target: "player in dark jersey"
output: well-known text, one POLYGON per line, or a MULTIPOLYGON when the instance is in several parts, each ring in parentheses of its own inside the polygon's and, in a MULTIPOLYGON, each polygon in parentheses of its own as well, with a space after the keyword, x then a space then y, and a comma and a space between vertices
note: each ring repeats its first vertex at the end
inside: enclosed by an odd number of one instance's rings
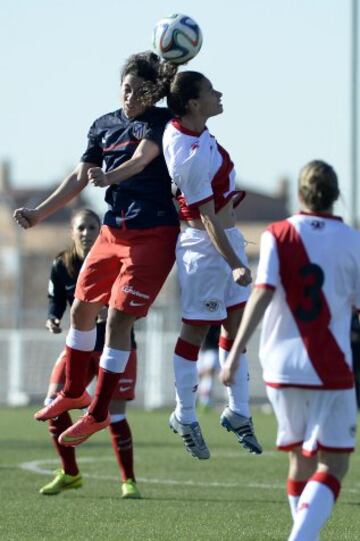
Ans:
MULTIPOLYGON (((55 259, 52 265, 48 293, 49 301, 46 325, 50 332, 57 334, 61 332, 60 323, 66 309, 67 305, 71 306, 74 300, 74 295, 77 277, 84 260, 100 231, 100 218, 88 208, 75 213, 71 222, 71 234, 73 241, 72 246, 59 254, 55 259)), ((123 498, 141 498, 140 493, 136 483, 133 464, 133 448, 131 430, 126 418, 126 402, 133 399, 136 380, 136 343, 132 332, 131 356, 125 370, 114 393, 109 407, 111 420, 109 428, 116 458, 120 468, 122 481, 121 489, 123 498)), ((52 437, 54 447, 61 461, 62 468, 56 472, 55 478, 40 489, 40 493, 44 495, 53 495, 58 494, 64 490, 81 487, 83 482, 76 459, 74 447, 65 447, 58 442, 58 436, 73 424, 69 412, 64 412, 55 419, 49 419, 49 431, 52 437)), ((91 355, 87 380, 89 384, 98 371, 99 362, 104 343, 106 316, 106 308, 99 314, 96 326, 97 330, 97 337, 94 350, 91 355)), ((58 358, 52 370, 45 405, 51 403, 63 387, 65 380, 65 352, 63 351, 58 358)))
POLYGON ((17 209, 14 214, 16 221, 25 229, 35 225, 73 199, 89 183, 107 189, 105 198, 109 206, 99 237, 92 248, 80 273, 71 314, 71 327, 66 340, 66 382, 63 390, 53 402, 35 415, 38 420, 53 418, 70 409, 88 407, 91 401, 85 389, 88 363, 96 340, 95 320, 102 305, 109 305, 105 345, 101 360, 95 396, 88 413, 63 434, 59 439, 63 445, 75 446, 109 424, 108 406, 113 392, 129 358, 131 329, 136 318, 145 316, 161 288, 173 265, 175 258, 175 248, 178 232, 178 216, 172 201, 171 184, 162 153, 162 133, 170 115, 167 109, 154 107, 155 103, 167 95, 176 67, 159 59, 153 52, 135 54, 127 60, 121 74, 122 109, 98 118, 90 128, 87 148, 77 168, 50 196, 35 209, 17 209))

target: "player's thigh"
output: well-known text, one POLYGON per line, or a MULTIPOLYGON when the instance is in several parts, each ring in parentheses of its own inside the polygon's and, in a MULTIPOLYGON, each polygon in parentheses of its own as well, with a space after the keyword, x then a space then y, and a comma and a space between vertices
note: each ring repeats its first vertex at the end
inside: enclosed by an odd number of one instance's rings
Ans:
POLYGON ((135 231, 129 239, 131 246, 128 256, 122 260, 122 269, 112 287, 109 303, 110 307, 137 317, 144 317, 157 296, 173 266, 175 261, 175 248, 178 231, 177 227, 159 227, 152 230, 135 231))
POLYGON ((109 301, 112 286, 121 269, 122 263, 122 258, 127 254, 128 248, 118 239, 117 232, 107 226, 103 226, 98 237, 86 258, 84 262, 78 277, 75 293, 76 299, 91 303, 99 303, 103 305, 107 305, 109 301))
POLYGON ((231 274, 231 269, 217 251, 204 231, 189 228, 180 234, 177 246, 176 258, 181 297, 182 316, 184 321, 221 322, 227 317, 224 295, 226 284, 231 274))
POLYGON ((338 451, 353 452, 355 445, 357 408, 356 403, 355 389, 349 389, 347 390, 325 391, 319 396, 323 399, 323 405, 317 408, 313 413, 315 418, 320 416, 321 421, 318 436, 318 440, 319 448, 329 452, 338 451), (326 393, 326 398, 323 394, 326 393))
POLYGON ((278 427, 276 444, 279 450, 290 450, 302 444, 305 436, 306 428, 306 410, 304 407, 304 394, 302 389, 292 388, 275 388, 268 386, 266 388, 268 397, 273 408, 277 421, 278 427))

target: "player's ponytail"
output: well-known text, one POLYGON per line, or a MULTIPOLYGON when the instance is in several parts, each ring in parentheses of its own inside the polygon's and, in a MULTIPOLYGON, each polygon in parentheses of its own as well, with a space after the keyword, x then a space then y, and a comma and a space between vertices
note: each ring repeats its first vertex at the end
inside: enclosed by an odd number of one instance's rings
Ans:
POLYGON ((331 166, 325 162, 320 160, 313 160, 307 164, 301 169, 299 179, 299 195, 307 208, 315 212, 327 211, 331 208, 340 195, 338 184, 337 174, 331 166))

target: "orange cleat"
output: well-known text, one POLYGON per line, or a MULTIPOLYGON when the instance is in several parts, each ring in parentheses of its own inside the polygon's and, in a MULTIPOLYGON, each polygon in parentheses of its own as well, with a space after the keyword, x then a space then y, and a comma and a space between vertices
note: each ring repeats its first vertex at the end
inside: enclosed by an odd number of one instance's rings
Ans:
POLYGON ((39 421, 46 421, 57 417, 63 413, 70 410, 75 409, 81 409, 86 408, 90 405, 91 401, 91 397, 87 391, 84 391, 80 397, 75 398, 67 397, 61 391, 57 396, 51 403, 40 410, 34 414, 34 418, 39 421))
POLYGON ((98 422, 91 414, 88 413, 78 419, 79 420, 61 434, 58 440, 60 444, 66 447, 74 447, 80 444, 89 438, 93 434, 109 426, 110 424, 110 415, 108 414, 106 420, 98 422))

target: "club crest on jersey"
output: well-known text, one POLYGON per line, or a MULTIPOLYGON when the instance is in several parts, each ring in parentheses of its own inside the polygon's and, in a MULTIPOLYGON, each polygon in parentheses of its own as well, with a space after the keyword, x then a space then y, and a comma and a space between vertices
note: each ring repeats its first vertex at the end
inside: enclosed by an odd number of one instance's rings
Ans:
POLYGON ((133 136, 137 139, 140 140, 143 138, 145 131, 146 126, 145 125, 144 123, 140 122, 136 121, 138 122, 134 122, 132 129, 133 136))
POLYGON ((218 301, 214 299, 209 299, 204 302, 204 304, 206 308, 209 312, 216 312, 219 308, 219 301, 218 301))
POLYGON ((325 222, 321 220, 314 220, 312 221, 311 222, 311 227, 315 230, 320 230, 324 228, 325 226, 325 222))

